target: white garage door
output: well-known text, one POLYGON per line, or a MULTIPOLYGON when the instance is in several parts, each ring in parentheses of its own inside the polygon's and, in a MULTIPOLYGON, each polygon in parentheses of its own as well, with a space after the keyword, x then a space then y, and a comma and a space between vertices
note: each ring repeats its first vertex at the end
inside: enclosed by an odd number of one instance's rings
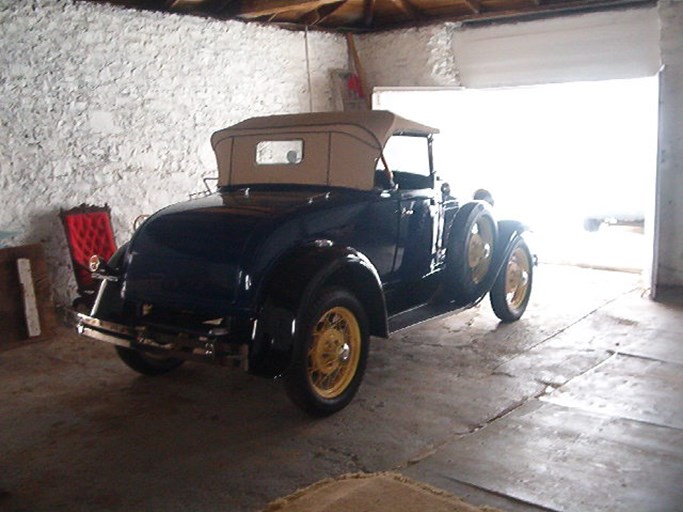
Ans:
POLYGON ((604 80, 653 76, 658 72, 660 65, 659 42, 660 26, 656 7, 632 10, 572 16, 553 19, 460 30, 454 36, 454 51, 462 85, 469 88, 509 86, 588 80, 604 80))

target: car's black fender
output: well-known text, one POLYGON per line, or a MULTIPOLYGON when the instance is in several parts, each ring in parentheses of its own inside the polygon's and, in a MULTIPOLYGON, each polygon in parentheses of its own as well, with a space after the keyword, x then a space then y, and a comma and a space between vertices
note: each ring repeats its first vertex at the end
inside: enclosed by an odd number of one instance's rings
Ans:
POLYGON ((335 245, 326 241, 317 241, 292 250, 274 266, 259 293, 261 305, 259 309, 256 326, 250 349, 249 366, 251 373, 273 376, 281 374, 289 366, 297 337, 297 326, 302 315, 323 288, 337 286, 345 288, 359 300, 365 309, 368 318, 371 335, 386 338, 388 334, 387 311, 381 282, 377 271, 367 257, 352 248, 335 245))
MULTIPOLYGON (((468 294, 460 293, 453 296, 446 292, 446 297, 454 304, 461 306, 472 306, 481 301, 492 288, 498 276, 503 269, 509 257, 517 239, 524 236, 528 229, 523 223, 513 220, 495 221, 496 227, 495 240, 490 268, 486 277, 478 286, 475 292, 468 294)), ((466 227, 472 217, 485 210, 491 214, 490 206, 482 201, 473 201, 463 205, 457 212, 448 231, 448 237, 449 248, 458 250, 458 247, 451 247, 457 239, 457 234, 466 227)), ((448 258, 444 281, 447 285, 455 280, 453 274, 459 270, 455 268, 449 268, 448 264, 453 262, 455 258, 448 258)))
MULTIPOLYGON (((103 280, 100 284, 91 315, 103 320, 115 320, 122 312, 124 303, 121 294, 122 281, 113 281, 103 280)), ((122 275, 125 257, 129 243, 128 241, 119 247, 108 261, 108 265, 112 270, 114 274, 122 275)))
MULTIPOLYGON (((529 241, 524 235, 528 232, 528 228, 521 222, 513 220, 502 220, 498 222, 498 240, 494 251, 493 268, 489 289, 493 284, 509 258, 514 246, 516 240, 521 237, 525 238, 525 242, 529 245, 529 241)), ((532 249, 532 257, 534 257, 534 253, 532 249)))

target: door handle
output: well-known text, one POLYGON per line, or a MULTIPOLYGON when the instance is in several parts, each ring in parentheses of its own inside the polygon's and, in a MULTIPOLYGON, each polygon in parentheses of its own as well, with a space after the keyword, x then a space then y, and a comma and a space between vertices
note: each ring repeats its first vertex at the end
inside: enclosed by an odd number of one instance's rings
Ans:
POLYGON ((402 207, 401 211, 401 215, 404 216, 408 216, 413 214, 414 212, 414 210, 412 208, 408 207, 402 207))

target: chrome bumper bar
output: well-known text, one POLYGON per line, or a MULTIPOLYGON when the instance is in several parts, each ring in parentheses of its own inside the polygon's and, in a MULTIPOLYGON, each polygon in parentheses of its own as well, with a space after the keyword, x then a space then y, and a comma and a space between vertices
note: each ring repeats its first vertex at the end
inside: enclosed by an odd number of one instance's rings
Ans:
POLYGON ((96 318, 82 313, 78 313, 72 310, 67 310, 67 322, 75 326, 79 335, 100 341, 154 355, 214 364, 225 365, 232 363, 240 366, 243 370, 248 371, 248 345, 228 342, 225 333, 214 334, 210 329, 205 335, 190 334, 183 332, 177 332, 173 333, 156 331, 147 326, 128 326, 96 318))

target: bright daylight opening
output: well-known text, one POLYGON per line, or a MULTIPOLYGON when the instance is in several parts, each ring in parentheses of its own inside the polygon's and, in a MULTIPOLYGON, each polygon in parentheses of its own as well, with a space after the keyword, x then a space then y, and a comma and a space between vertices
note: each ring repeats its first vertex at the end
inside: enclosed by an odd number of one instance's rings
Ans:
POLYGON ((493 194, 497 217, 523 219, 535 232, 535 248, 542 262, 572 264, 637 271, 647 270, 652 256, 651 227, 654 205, 658 115, 658 78, 570 83, 500 89, 461 90, 413 90, 379 89, 374 93, 374 108, 390 110, 400 115, 442 129, 435 142, 435 166, 461 201, 471 197, 476 189, 485 188, 493 194))

